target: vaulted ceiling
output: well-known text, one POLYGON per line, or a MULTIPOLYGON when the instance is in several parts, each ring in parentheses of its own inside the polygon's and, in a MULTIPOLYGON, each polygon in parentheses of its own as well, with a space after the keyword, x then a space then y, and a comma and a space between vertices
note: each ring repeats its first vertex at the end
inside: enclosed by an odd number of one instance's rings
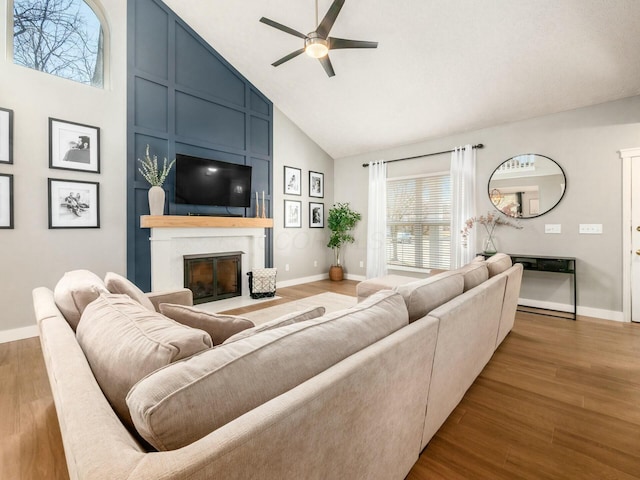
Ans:
MULTIPOLYGON (((640 94, 640 0, 347 0, 330 34, 335 37, 379 41, 378 49, 331 51, 330 57, 337 76, 328 78, 318 61, 303 54, 276 68, 270 64, 302 46, 303 40, 258 22, 262 15, 306 34, 315 30, 315 0, 164 0, 181 17, 332 157, 338 158, 627 97, 640 94)), ((334 0, 319 0, 320 20, 334 0)))

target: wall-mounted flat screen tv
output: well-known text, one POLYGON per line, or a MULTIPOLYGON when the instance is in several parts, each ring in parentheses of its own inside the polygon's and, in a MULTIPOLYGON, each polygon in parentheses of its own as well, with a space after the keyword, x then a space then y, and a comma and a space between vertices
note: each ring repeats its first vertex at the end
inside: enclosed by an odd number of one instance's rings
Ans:
POLYGON ((251 200, 251 167, 222 161, 202 158, 181 154, 176 154, 176 177, 175 204, 181 204, 228 207, 249 207, 251 200))

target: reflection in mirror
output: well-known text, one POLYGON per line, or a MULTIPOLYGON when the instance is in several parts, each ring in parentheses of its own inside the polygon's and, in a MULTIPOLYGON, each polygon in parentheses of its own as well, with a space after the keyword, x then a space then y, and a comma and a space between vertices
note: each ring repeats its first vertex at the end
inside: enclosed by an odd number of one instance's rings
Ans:
POLYGON ((488 188, 489 197, 492 204, 505 215, 516 218, 532 218, 542 215, 555 207, 563 197, 566 187, 566 178, 562 169, 556 162, 545 156, 537 154, 523 154, 508 159, 496 168, 490 178, 488 188))

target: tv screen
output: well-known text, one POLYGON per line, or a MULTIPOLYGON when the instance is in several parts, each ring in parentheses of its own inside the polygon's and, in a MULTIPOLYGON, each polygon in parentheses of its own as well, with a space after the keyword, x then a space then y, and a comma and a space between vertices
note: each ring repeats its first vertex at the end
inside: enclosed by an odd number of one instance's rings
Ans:
POLYGON ((251 167, 242 165, 196 157, 182 154, 176 154, 176 176, 175 203, 180 204, 232 207, 249 207, 251 200, 251 167))

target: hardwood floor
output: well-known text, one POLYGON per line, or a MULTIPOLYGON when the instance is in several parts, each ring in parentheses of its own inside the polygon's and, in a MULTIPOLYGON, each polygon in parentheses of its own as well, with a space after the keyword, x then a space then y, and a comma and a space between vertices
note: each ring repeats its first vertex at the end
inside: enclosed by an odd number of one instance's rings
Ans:
MULTIPOLYGON (((518 312, 515 326, 456 409, 431 441, 408 476, 406 480, 505 479, 640 479, 640 325, 611 322, 584 318, 574 321, 518 312)), ((68 479, 57 421, 38 338, 0 344, 0 480, 68 479)), ((355 296, 355 281, 331 282, 327 280, 278 290, 281 299, 258 306, 234 310, 237 314, 329 291, 355 296)))

